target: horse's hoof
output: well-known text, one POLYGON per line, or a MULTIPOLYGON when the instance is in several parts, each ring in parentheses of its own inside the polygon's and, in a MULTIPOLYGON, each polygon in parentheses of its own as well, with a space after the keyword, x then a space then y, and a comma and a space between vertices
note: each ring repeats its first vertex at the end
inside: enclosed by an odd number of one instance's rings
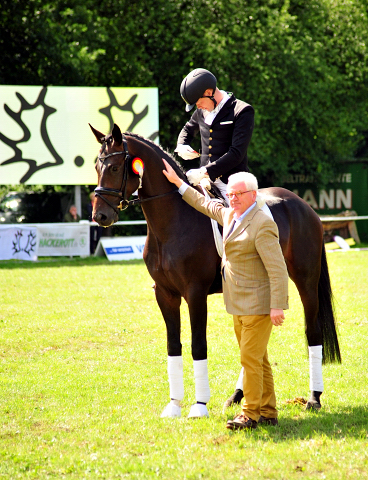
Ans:
POLYGON ((234 393, 226 400, 223 406, 223 410, 224 410, 231 406, 235 404, 240 404, 241 401, 243 397, 243 391, 239 389, 236 389, 234 393))
POLYGON ((307 409, 305 410, 312 410, 319 411, 322 407, 322 406, 319 402, 310 399, 307 403, 305 408, 307 409))
POLYGON ((170 402, 165 408, 162 413, 161 416, 161 418, 180 418, 181 416, 181 407, 170 402))
POLYGON ((206 406, 207 405, 195 403, 197 404, 192 405, 190 411, 188 415, 188 418, 196 418, 209 417, 209 414, 206 406))
POLYGON ((322 394, 322 392, 316 391, 311 391, 311 394, 309 399, 306 405, 306 410, 314 410, 319 411, 321 408, 320 397, 322 394))

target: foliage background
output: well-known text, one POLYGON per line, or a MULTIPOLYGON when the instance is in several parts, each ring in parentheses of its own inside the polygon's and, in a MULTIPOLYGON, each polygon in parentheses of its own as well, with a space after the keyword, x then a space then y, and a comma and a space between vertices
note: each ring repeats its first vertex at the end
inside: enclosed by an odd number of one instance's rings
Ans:
POLYGON ((368 36, 367 0, 251 0, 241 2, 234 0, 86 0, 82 2, 71 0, 3 0, 0 15, 0 84, 158 87, 160 106, 160 139, 164 148, 174 149, 179 131, 188 118, 179 94, 180 81, 192 68, 205 67, 217 74, 219 88, 234 92, 237 97, 251 103, 256 108, 256 125, 249 153, 251 170, 261 179, 261 185, 281 184, 286 173, 314 173, 321 185, 328 181, 337 163, 346 158, 368 156, 368 74, 368 54, 366 40, 368 36))

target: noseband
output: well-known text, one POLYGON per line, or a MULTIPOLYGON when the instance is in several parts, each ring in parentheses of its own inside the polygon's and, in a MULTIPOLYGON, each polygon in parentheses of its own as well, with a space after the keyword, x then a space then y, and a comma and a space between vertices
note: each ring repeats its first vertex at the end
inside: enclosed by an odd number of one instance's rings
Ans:
POLYGON ((124 134, 122 137, 123 151, 110 153, 105 155, 98 155, 98 160, 104 164, 105 159, 117 155, 124 155, 122 183, 120 189, 117 189, 105 187, 97 187, 94 191, 96 196, 105 201, 118 215, 120 211, 125 210, 129 206, 139 204, 143 202, 162 197, 177 192, 178 189, 162 194, 142 199, 128 200, 126 197, 127 184, 128 178, 128 162, 131 162, 133 158, 128 151, 128 146, 124 134), (120 201, 119 205, 115 206, 103 195, 109 195, 119 197, 120 201))

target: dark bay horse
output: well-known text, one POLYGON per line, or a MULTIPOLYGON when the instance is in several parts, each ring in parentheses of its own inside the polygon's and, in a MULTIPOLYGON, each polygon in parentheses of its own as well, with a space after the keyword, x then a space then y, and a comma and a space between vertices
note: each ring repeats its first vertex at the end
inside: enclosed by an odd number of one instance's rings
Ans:
MULTIPOLYGON (((102 145, 96 165, 98 184, 92 218, 101 226, 108 227, 117 221, 119 210, 133 203, 140 203, 147 222, 148 231, 143 257, 149 272, 155 282, 155 295, 166 325, 167 333, 168 368, 171 401, 164 411, 163 416, 181 416, 179 403, 184 394, 182 367, 182 347, 180 337, 180 306, 182 297, 186 300, 189 310, 192 335, 192 354, 194 366, 197 404, 193 405, 189 416, 203 416, 208 414, 204 405, 209 399, 206 328, 207 322, 207 295, 221 292, 220 258, 216 249, 209 218, 190 207, 163 174, 164 167, 163 158, 171 165, 182 179, 186 180, 185 174, 174 159, 153 142, 131 133, 122 134, 118 126, 114 125, 111 135, 105 135, 90 126, 98 142, 102 145), (138 200, 128 200, 132 193, 138 189, 138 200)), ((323 390, 322 371, 322 362, 341 362, 332 303, 332 294, 323 239, 323 229, 319 217, 308 204, 293 193, 283 188, 269 188, 259 190, 268 197, 267 203, 279 228, 280 243, 290 277, 296 285, 304 308, 306 336, 309 348, 311 393, 307 408, 320 408, 320 395, 323 390)), ((242 392, 237 390, 228 403, 241 401, 242 392)))

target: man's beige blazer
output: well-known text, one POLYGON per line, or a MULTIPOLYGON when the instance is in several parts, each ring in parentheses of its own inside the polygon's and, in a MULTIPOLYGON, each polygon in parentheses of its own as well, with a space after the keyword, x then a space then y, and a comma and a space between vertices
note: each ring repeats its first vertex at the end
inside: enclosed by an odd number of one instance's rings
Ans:
POLYGON ((231 209, 223 206, 217 202, 209 201, 190 186, 183 195, 183 199, 197 210, 214 219, 223 226, 223 232, 224 252, 222 260, 223 286, 224 301, 227 312, 233 315, 256 315, 269 314, 271 308, 288 309, 288 274, 278 237, 278 228, 275 222, 269 217, 256 205, 233 230, 228 236, 233 220, 233 213, 231 209))

